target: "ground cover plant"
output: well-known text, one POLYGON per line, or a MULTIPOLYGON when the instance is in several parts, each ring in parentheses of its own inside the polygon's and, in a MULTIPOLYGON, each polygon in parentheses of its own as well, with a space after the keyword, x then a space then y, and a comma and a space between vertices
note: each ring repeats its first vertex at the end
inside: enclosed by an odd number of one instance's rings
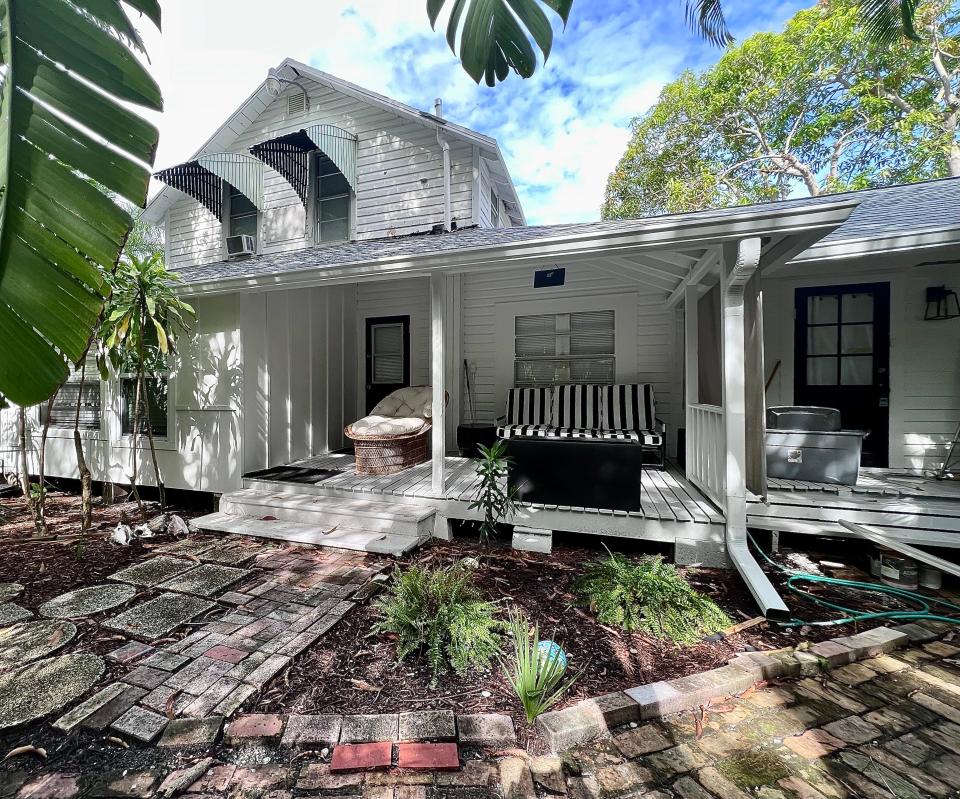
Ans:
POLYGON ((375 628, 377 632, 390 634, 396 638, 398 660, 402 661, 415 653, 422 653, 429 663, 435 686, 440 674, 452 670, 460 675, 472 667, 487 669, 492 659, 500 650, 500 630, 503 624, 496 619, 497 605, 484 598, 474 579, 475 561, 463 560, 447 566, 427 567, 416 565, 395 572, 393 582, 388 593, 375 603, 382 617, 375 628))
POLYGON ((607 551, 608 555, 591 562, 575 587, 578 601, 595 612, 599 622, 631 631, 642 631, 661 639, 667 639, 679 644, 694 644, 704 635, 720 631, 731 625, 730 619, 710 598, 694 589, 672 564, 666 563, 661 556, 650 556, 632 560, 620 554, 607 551))

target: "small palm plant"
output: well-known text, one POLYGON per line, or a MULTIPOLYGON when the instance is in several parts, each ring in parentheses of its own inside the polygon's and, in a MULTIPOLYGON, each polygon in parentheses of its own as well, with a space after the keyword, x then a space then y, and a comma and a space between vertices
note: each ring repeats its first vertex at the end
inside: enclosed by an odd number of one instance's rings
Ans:
POLYGON ((145 423, 162 510, 165 503, 165 492, 154 443, 153 426, 149 418, 148 376, 166 371, 168 358, 176 352, 175 341, 178 334, 188 329, 188 317, 195 317, 194 309, 177 295, 176 288, 179 276, 166 270, 161 252, 145 257, 130 255, 129 260, 121 261, 110 279, 112 294, 109 300, 102 332, 103 352, 98 359, 102 378, 107 379, 106 358, 110 359, 114 369, 129 369, 135 373, 133 416, 132 481, 135 496, 142 513, 142 505, 136 490, 137 460, 137 441, 140 435, 141 424, 145 423))
POLYGON ((475 459, 476 471, 480 481, 475 498, 469 506, 469 510, 480 510, 484 514, 480 527, 480 539, 482 544, 487 544, 498 535, 500 523, 516 511, 516 487, 508 487, 506 482, 508 470, 511 460, 506 454, 506 445, 503 440, 499 440, 489 447, 479 445, 480 457, 475 459))
POLYGON ((558 702, 570 688, 579 675, 574 675, 564 680, 567 670, 567 660, 561 648, 552 641, 541 641, 538 624, 531 624, 521 610, 511 610, 509 626, 514 644, 513 658, 509 664, 501 660, 501 668, 506 678, 521 701, 528 722, 533 723, 536 718, 558 702))

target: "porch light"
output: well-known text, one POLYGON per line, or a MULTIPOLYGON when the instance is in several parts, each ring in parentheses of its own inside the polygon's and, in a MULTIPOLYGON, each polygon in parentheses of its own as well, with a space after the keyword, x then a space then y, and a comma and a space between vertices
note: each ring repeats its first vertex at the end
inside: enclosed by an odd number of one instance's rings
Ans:
POLYGON ((948 289, 945 285, 926 288, 926 308, 924 318, 927 321, 952 319, 960 317, 960 301, 956 291, 948 289))
POLYGON ((299 73, 293 70, 297 77, 292 79, 288 79, 283 77, 278 69, 274 67, 269 67, 267 77, 265 84, 268 94, 273 97, 278 97, 282 92, 284 85, 292 85, 298 87, 304 94, 306 111, 310 111, 310 104, 309 95, 306 88, 300 81, 299 73))

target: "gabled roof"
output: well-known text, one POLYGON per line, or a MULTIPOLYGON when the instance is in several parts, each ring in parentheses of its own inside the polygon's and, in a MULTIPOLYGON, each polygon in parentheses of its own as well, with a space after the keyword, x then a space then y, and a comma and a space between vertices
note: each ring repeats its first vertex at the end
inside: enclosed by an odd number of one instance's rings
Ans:
MULTIPOLYGON (((380 108, 401 118, 435 130, 438 125, 451 137, 476 145, 484 156, 497 166, 500 193, 520 206, 519 199, 496 139, 379 94, 319 70, 288 57, 277 66, 277 71, 292 70, 302 76, 341 93, 380 108)), ((259 116, 276 98, 267 93, 266 78, 225 122, 188 160, 194 160, 203 155, 227 151, 237 138, 249 128, 259 116)), ((167 210, 178 197, 179 192, 166 185, 148 203, 141 217, 148 223, 159 224, 167 210)))

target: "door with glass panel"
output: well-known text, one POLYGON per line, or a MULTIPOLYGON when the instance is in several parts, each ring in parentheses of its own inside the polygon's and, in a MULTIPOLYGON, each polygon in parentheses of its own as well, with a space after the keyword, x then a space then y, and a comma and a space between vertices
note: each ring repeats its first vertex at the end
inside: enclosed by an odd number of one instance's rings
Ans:
POLYGON ((890 293, 888 282, 800 289, 796 290, 795 381, 795 402, 799 405, 815 405, 840 409, 843 428, 868 430, 870 434, 863 442, 862 466, 882 467, 888 466, 890 293))
POLYGON ((366 412, 369 413, 378 402, 392 392, 410 385, 410 371, 409 356, 410 348, 410 316, 394 316, 366 318, 366 412))

